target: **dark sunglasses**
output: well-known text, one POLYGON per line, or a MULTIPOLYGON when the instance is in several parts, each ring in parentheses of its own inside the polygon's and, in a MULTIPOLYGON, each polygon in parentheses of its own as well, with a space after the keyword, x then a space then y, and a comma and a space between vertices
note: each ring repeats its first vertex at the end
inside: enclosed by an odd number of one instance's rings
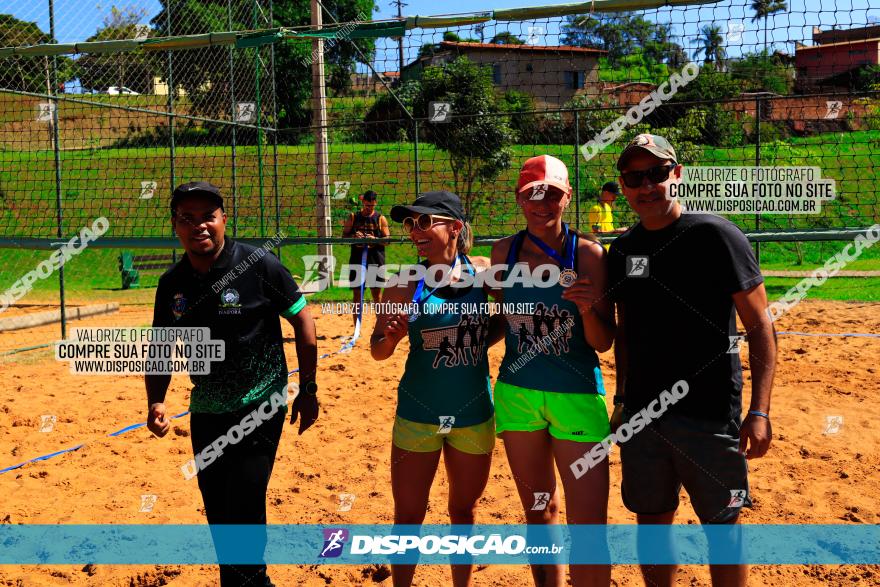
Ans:
POLYGON ((624 184, 630 188, 639 188, 646 177, 654 184, 659 184, 665 182, 669 178, 671 171, 678 165, 674 162, 670 165, 663 165, 640 171, 634 171, 622 173, 621 178, 624 184))
POLYGON ((435 221, 445 220, 446 221, 454 221, 455 219, 439 215, 425 214, 421 214, 417 218, 409 217, 404 218, 402 223, 404 229, 408 232, 412 232, 417 226, 422 232, 430 230, 435 223, 435 221))

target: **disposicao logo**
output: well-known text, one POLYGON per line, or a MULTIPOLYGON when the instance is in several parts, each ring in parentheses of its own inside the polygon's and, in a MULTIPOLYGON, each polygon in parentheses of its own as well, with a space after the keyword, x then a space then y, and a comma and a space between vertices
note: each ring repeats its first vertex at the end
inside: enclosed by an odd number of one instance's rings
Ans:
POLYGON ((349 531, 346 529, 323 529, 324 539, 323 547, 319 557, 324 558, 333 558, 338 557, 342 554, 344 545, 349 537, 349 531))

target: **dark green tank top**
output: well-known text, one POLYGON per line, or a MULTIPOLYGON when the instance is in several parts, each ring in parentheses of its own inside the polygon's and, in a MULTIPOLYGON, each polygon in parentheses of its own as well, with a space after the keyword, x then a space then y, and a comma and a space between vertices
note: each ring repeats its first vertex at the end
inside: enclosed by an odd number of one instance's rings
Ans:
MULTIPOLYGON (((440 425, 448 417, 453 417, 452 427, 472 426, 489 420, 494 413, 487 355, 489 322, 488 299, 483 289, 471 287, 461 288, 445 287, 435 292, 419 292, 422 300, 413 300, 418 306, 418 315, 408 323, 410 349, 403 376, 399 384, 397 414, 401 417, 415 422, 440 425), (436 312, 443 304, 456 304, 457 311, 436 312)), ((473 268, 465 256, 461 260, 472 273, 473 268)))
MULTIPOLYGON (((605 390, 597 354, 587 342, 578 309, 575 303, 562 298, 563 286, 558 284, 548 288, 526 287, 519 283, 503 288, 503 304, 534 304, 534 312, 530 314, 506 314, 506 348, 497 381, 525 388, 543 391, 567 393, 597 393, 604 396, 605 390)), ((516 263, 526 234, 523 230, 514 237, 507 259, 508 274, 516 263)), ((573 232, 571 238, 578 238, 573 232)))

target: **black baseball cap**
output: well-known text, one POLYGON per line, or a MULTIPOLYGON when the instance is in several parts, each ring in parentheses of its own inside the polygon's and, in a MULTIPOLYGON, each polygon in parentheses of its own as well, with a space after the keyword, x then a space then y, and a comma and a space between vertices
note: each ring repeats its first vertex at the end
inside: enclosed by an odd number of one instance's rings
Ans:
POLYGON ((601 191, 606 191, 618 195, 620 194, 620 189, 618 183, 613 181, 609 181, 602 186, 601 191))
POLYGON ((447 216, 464 221, 465 216, 460 199, 456 194, 448 191, 433 191, 420 194, 411 205, 397 205, 392 208, 390 213, 393 221, 400 222, 413 214, 437 214, 447 216))
POLYGON ((367 190, 363 195, 363 199, 367 201, 373 201, 377 200, 377 195, 375 191, 371 190, 367 190))
POLYGON ((173 213, 181 201, 190 196, 195 195, 201 195, 206 196, 217 204, 221 210, 225 211, 223 205, 223 199, 219 189, 211 183, 203 181, 196 181, 183 184, 177 187, 173 193, 170 204, 170 207, 173 213))

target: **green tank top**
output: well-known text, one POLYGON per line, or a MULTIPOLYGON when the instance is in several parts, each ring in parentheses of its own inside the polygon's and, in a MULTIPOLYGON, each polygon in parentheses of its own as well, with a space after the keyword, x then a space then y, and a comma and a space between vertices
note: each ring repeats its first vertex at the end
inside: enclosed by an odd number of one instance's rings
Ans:
MULTIPOLYGON (((548 288, 526 287, 518 283, 504 288, 503 299, 505 306, 514 307, 518 304, 533 304, 534 312, 530 314, 505 314, 506 320, 505 353, 497 380, 508 384, 535 390, 565 393, 592 393, 606 395, 597 353, 587 342, 578 309, 575 303, 562 299, 563 285, 557 284, 548 288)), ((525 235, 524 230, 514 238, 507 259, 508 273, 516 263, 525 235)))
MULTIPOLYGON (((489 321, 488 300, 484 290, 475 287, 457 288, 447 287, 435 292, 424 292, 417 286, 417 294, 421 299, 413 299, 420 312, 408 323, 410 347, 403 376, 399 384, 397 414, 401 417, 414 422, 457 428, 480 424, 490 419, 494 413, 487 355, 489 321), (455 304, 456 311, 439 312, 442 304, 455 304)), ((473 273, 469 260, 462 256, 467 268, 473 273)))

